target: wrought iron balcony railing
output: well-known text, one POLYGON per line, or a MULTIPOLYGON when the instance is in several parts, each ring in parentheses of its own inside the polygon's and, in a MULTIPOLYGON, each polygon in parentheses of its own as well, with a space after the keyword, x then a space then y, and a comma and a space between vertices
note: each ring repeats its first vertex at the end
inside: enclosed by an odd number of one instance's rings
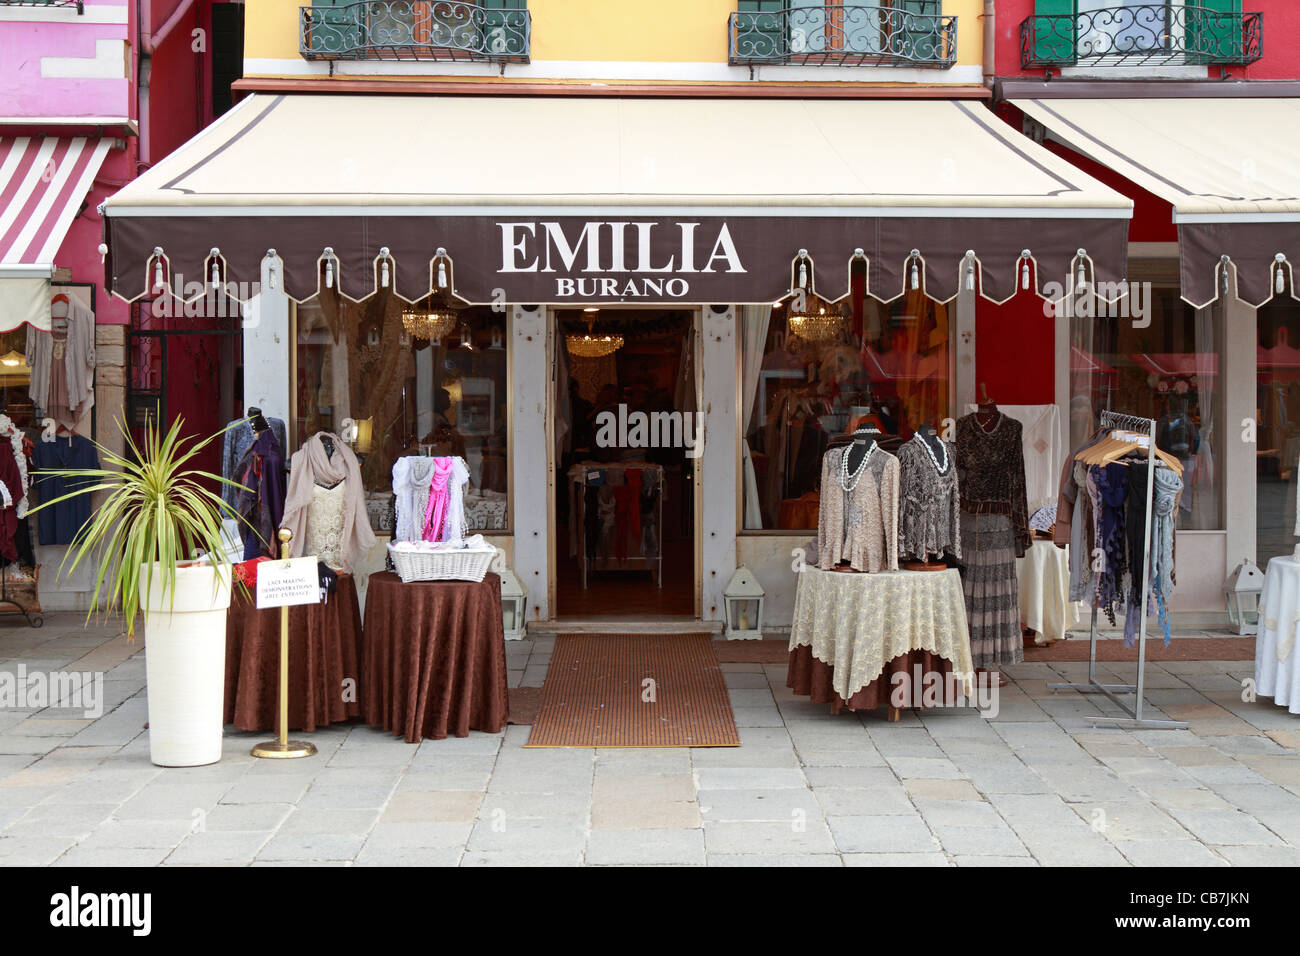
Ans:
POLYGON ((0 0, 0 6, 48 7, 75 7, 78 15, 84 15, 84 5, 83 0, 0 0))
POLYGON ((888 65, 948 68, 956 61, 957 17, 942 15, 940 0, 908 0, 888 5, 858 5, 794 6, 758 12, 738 11, 730 13, 728 25, 729 63, 735 65, 801 64, 812 65, 888 65))
POLYGON ((364 0, 360 2, 300 8, 300 54, 306 59, 344 60, 348 59, 459 60, 499 62, 529 62, 531 17, 522 0, 486 0, 482 2, 444 2, 440 0, 364 0))
POLYGON ((1124 65, 1245 65, 1262 57, 1262 13, 1229 13, 1190 4, 1158 3, 1111 7, 1072 14, 1031 16, 1021 23, 1021 66, 1124 65))

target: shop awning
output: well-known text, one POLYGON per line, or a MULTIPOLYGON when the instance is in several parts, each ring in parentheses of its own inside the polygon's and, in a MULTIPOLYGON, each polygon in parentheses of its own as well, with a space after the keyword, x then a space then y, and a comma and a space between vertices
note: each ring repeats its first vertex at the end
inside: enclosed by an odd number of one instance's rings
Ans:
POLYGON ((1300 263, 1300 99, 1281 97, 1229 98, 1038 99, 1014 97, 1010 102, 1073 148, 1112 169, 1173 205, 1179 234, 1182 298, 1201 308, 1227 290, 1256 307, 1275 295, 1279 254, 1283 256, 1284 289, 1296 294, 1291 274, 1300 263))
POLYGON ((228 294, 244 301, 264 278, 302 302, 328 284, 353 300, 368 297, 387 280, 401 299, 419 300, 437 286, 432 260, 440 247, 450 256, 455 293, 466 302, 635 302, 764 303, 788 293, 798 250, 808 250, 816 293, 836 300, 849 294, 850 261, 859 249, 867 261, 868 292, 887 301, 915 285, 943 302, 971 283, 988 298, 1005 301, 1026 284, 1042 291, 1066 279, 1081 248, 1099 280, 1119 280, 1125 273, 1130 201, 1012 130, 979 104, 955 101, 254 95, 106 202, 110 289, 128 300, 148 294, 163 274, 177 296, 196 298, 215 272, 228 294))
POLYGON ((55 257, 111 146, 110 140, 81 137, 20 137, 0 137, 0 331, 9 331, 26 322, 46 330, 50 328, 49 281, 53 273, 55 257))

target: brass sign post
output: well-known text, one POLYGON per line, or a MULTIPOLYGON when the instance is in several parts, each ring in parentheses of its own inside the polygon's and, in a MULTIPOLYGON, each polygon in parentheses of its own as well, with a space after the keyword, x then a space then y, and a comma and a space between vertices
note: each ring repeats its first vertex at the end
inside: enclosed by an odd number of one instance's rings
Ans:
MULTIPOLYGON (((294 758, 310 756, 317 753, 317 748, 310 742, 288 740, 289 650, 289 605, 280 607, 281 619, 280 677, 279 704, 279 736, 277 740, 260 743, 251 749, 252 756, 270 758, 294 758)), ((279 530, 278 535, 281 545, 281 558, 287 561, 290 557, 290 540, 293 532, 286 528, 279 530)))

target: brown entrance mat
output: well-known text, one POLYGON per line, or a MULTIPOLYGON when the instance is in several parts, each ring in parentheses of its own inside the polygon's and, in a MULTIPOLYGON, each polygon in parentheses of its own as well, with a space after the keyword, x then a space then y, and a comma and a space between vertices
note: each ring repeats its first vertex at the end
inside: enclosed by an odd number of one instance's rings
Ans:
POLYGON ((785 639, 764 639, 758 640, 714 641, 713 646, 717 658, 720 663, 741 663, 786 664, 789 658, 789 641, 785 639))
MULTIPOLYGON (((1149 635, 1146 647, 1146 661, 1253 661, 1255 657, 1255 637, 1198 637, 1174 638, 1168 647, 1164 646, 1162 637, 1149 635)), ((1025 646, 1024 657, 1025 662, 1086 662, 1089 658, 1089 640, 1085 637, 1061 641, 1047 647, 1025 646)), ((1137 647, 1126 648, 1120 639, 1107 639, 1097 641, 1097 660, 1108 662, 1136 661, 1137 647)))
POLYGON ((541 703, 543 687, 511 687, 508 692, 509 704, 508 723, 519 725, 530 725, 536 722, 541 703))
POLYGON ((526 747, 704 747, 739 746, 739 738, 722 672, 708 634, 670 635, 567 634, 556 637, 539 712, 526 747))

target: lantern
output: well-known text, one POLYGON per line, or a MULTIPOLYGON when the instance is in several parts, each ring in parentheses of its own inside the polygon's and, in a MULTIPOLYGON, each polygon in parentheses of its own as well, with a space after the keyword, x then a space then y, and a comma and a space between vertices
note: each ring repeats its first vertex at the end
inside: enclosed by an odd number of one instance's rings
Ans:
POLYGON ((765 592, 748 568, 741 566, 733 574, 723 592, 726 615, 726 635, 728 640, 762 639, 762 615, 765 592))
POLYGON ((495 571, 501 578, 501 596, 504 632, 506 641, 524 639, 526 626, 526 601, 527 591, 510 569, 503 565, 495 571))
POLYGON ((1259 603, 1264 581, 1264 575, 1256 565, 1248 559, 1244 559, 1229 577, 1225 586, 1225 596, 1230 624, 1235 627, 1239 635, 1258 634, 1259 610, 1259 603))

